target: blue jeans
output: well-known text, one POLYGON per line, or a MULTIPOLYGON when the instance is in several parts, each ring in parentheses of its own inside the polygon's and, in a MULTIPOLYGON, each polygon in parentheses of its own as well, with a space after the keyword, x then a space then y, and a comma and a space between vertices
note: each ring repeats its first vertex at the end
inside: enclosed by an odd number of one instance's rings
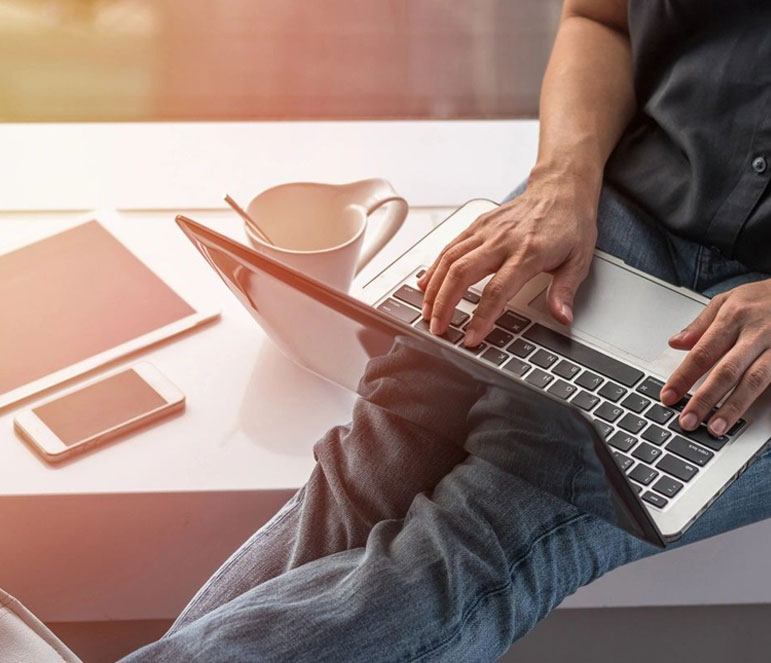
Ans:
MULTIPOLYGON (((164 637, 125 658, 124 663, 180 661, 223 662, 455 662, 494 661, 568 595, 615 567, 658 552, 646 543, 537 489, 511 472, 506 446, 465 431, 462 422, 446 415, 432 427, 433 434, 359 400, 350 424, 331 429, 314 447, 317 464, 307 484, 221 567, 197 594, 164 637)), ((713 294, 768 275, 755 274, 701 246, 666 233, 616 194, 606 189, 600 202, 598 247, 668 281, 713 294)), ((688 530, 678 547, 771 516, 771 452, 766 453, 688 530)), ((419 385, 401 384, 398 397, 415 399, 417 408, 432 406, 422 402, 419 385)))

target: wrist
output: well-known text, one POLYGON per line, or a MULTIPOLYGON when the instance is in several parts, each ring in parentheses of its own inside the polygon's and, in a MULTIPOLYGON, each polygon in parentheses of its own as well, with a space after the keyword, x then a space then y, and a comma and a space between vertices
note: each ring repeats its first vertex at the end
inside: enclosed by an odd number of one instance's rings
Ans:
POLYGON ((529 192, 548 192, 550 195, 569 200, 579 217, 595 223, 600 192, 602 184, 602 169, 598 172, 589 165, 580 165, 576 163, 554 163, 539 160, 529 174, 527 187, 529 192))

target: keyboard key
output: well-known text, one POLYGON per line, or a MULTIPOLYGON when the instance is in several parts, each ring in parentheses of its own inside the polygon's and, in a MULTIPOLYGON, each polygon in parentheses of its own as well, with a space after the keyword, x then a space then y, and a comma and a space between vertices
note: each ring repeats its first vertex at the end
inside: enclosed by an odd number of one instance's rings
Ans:
POLYGON ((462 298, 472 304, 478 304, 481 298, 480 295, 468 289, 462 298))
POLYGON ((594 414, 599 417, 611 423, 620 417, 623 412, 622 409, 604 401, 597 409, 594 414))
POLYGON ((426 269, 420 269, 415 275, 416 278, 419 279, 426 273, 426 269))
POLYGON ((532 352, 535 350, 536 346, 522 339, 518 338, 506 348, 508 351, 521 358, 525 358, 532 352))
POLYGON ((684 409, 685 405, 689 402, 691 397, 690 395, 687 395, 682 398, 675 404, 671 407, 680 412, 684 409))
POLYGON ((613 427, 601 420, 595 418, 594 423, 595 427, 600 431, 601 436, 603 439, 607 439, 613 431, 613 427))
POLYGON ((674 415, 674 411, 659 404, 655 404, 643 415, 647 418, 659 424, 664 424, 674 415))
POLYGON ((525 379, 528 383, 543 389, 555 378, 553 376, 535 367, 527 376, 525 379))
POLYGON ((617 425, 625 430, 635 434, 639 433, 647 424, 645 420, 631 413, 627 413, 618 423, 617 425))
POLYGON ((532 367, 526 363, 515 357, 511 357, 513 358, 503 366, 503 369, 512 373, 520 377, 521 377, 532 367))
POLYGON ((618 431, 608 439, 608 444, 621 451, 627 452, 637 444, 638 439, 622 431, 618 431))
POLYGON ((643 485, 648 485, 660 474, 655 470, 642 464, 637 464, 635 468, 630 473, 629 471, 628 476, 643 485))
POLYGON ((660 479, 652 486, 652 489, 667 497, 673 497, 682 489, 683 484, 676 480, 664 475, 662 475, 660 479))
POLYGON ((632 465, 633 461, 628 457, 615 450, 612 450, 612 454, 614 459, 620 468, 624 472, 632 465))
POLYGON ((456 308, 451 319, 450 324, 455 327, 461 327, 465 322, 469 320, 470 315, 456 308))
MULTIPOLYGON (((461 340, 464 336, 464 332, 449 326, 446 331, 442 334, 438 336, 454 344, 461 340)), ((417 328, 426 331, 430 333, 429 322, 421 318, 415 326, 417 328)))
POLYGON ((514 313, 510 311, 506 311, 497 319, 495 324, 510 332, 517 334, 526 328, 530 324, 530 320, 514 313))
POLYGON ((655 400, 660 401, 660 392, 664 384, 662 381, 648 376, 644 381, 637 386, 636 390, 641 393, 655 400))
POLYGON ((485 341, 494 346, 501 348, 505 347, 514 338, 511 334, 498 328, 494 328, 485 338, 485 341))
POLYGON ((411 324, 421 316, 420 312, 411 307, 396 300, 389 298, 376 307, 377 309, 399 320, 408 324, 411 324))
POLYGON ((628 391, 624 388, 609 382, 608 382, 598 391, 599 395, 613 402, 619 401, 628 391))
POLYGON ((561 377, 570 380, 581 371, 580 367, 566 360, 562 360, 554 367, 553 372, 561 377))
POLYGON ((398 290, 393 293, 393 297, 412 305, 420 309, 422 308, 424 295, 420 290, 411 287, 407 285, 403 285, 398 290))
POLYGON ((672 434, 668 431, 652 423, 642 434, 642 438, 658 446, 660 446, 670 438, 672 434))
POLYGON ((646 463, 652 464, 655 460, 661 456, 663 452, 658 448, 646 443, 642 443, 632 452, 632 456, 646 463))
POLYGON ((599 397, 582 390, 575 396, 571 402, 578 407, 586 411, 590 411, 600 400, 599 397))
POLYGON ((465 334, 461 331, 452 327, 448 327, 448 328, 440 337, 444 338, 455 345, 457 343, 464 338, 465 334))
POLYGON ((566 400, 576 392, 577 387, 563 380, 559 380, 546 390, 551 394, 560 398, 566 400))
POLYGON ((475 355, 478 355, 486 349, 488 348, 487 344, 481 342, 475 346, 469 347, 462 344, 459 347, 468 352, 475 355))
POLYGON ((685 482, 690 481, 697 472, 697 467, 689 463, 684 462, 675 456, 667 453, 658 463, 656 467, 661 470, 668 473, 685 482))
POLYGON ((730 437, 735 437, 744 427, 746 423, 745 419, 739 419, 726 434, 730 437))
POLYGON ((643 487, 636 483, 632 483, 630 484, 629 484, 638 494, 642 492, 643 488, 643 487))
POLYGON ((530 359, 531 362, 543 368, 548 368, 560 358, 556 355, 540 348, 530 359))
POLYGON ((578 385, 590 391, 594 391, 596 389, 604 382, 604 378, 586 369, 576 381, 578 385))
POLYGON ((696 429, 692 431, 687 431, 682 429, 677 418, 675 418, 668 427, 676 433, 694 440, 715 451, 721 450, 729 440, 728 436, 724 435, 717 438, 713 437, 705 426, 701 425, 696 429))
POLYGON ((642 412, 651 404, 651 400, 634 393, 630 393, 621 403, 622 406, 638 414, 642 412))
POLYGON ((595 350, 571 338, 567 337, 537 323, 524 334, 525 338, 556 352, 575 362, 583 365, 624 385, 631 387, 643 378, 644 374, 639 370, 595 350))
POLYGON ((701 467, 705 465, 714 457, 714 453, 680 436, 676 436, 664 447, 669 451, 676 454, 701 467))
POLYGON ((646 493, 642 495, 642 500, 651 504, 659 508, 664 508, 668 504, 668 500, 661 496, 651 491, 647 491, 646 493))
POLYGON ((496 348, 490 347, 482 353, 481 358, 491 362, 499 366, 510 357, 510 356, 496 348))

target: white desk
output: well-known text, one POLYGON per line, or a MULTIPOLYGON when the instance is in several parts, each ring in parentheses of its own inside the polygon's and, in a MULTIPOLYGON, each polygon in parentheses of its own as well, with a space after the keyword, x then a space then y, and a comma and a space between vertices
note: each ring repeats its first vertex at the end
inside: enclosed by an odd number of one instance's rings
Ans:
MULTIPOLYGON (((104 203, 127 210, 157 207, 167 211, 123 212, 121 233, 159 271, 184 279, 222 302, 222 320, 141 354, 176 381, 188 397, 187 413, 58 469, 43 464, 13 435, 11 421, 17 406, 0 411, 0 584, 19 596, 46 621, 171 618, 222 559, 277 509, 312 470, 311 444, 330 426, 347 420, 352 396, 294 366, 275 349, 173 225, 174 212, 194 207, 214 208, 226 187, 241 200, 274 183, 292 180, 347 181, 381 174, 415 205, 407 225, 380 260, 398 253, 444 214, 426 205, 454 206, 473 196, 500 198, 525 175, 535 156, 536 124, 528 122, 379 123, 0 126, 0 139, 5 148, 0 164, 5 209, 23 210, 87 209, 104 203)), ((566 603, 572 606, 771 602, 771 580, 763 571, 771 526, 762 523, 737 533, 621 569, 578 593, 566 603)), ((0 247, 65 223, 73 214, 20 212, 0 215, 0 247)), ((239 226, 231 213, 211 209, 187 214, 226 233, 240 236, 239 226)))

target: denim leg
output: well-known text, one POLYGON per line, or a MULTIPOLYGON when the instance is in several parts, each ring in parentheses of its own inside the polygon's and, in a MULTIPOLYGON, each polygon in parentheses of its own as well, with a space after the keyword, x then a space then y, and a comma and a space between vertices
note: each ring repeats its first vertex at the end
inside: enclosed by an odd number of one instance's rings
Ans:
MULTIPOLYGON (((187 661, 329 663, 352 661, 472 663, 494 661, 569 594, 615 567, 652 554, 657 550, 620 530, 538 490, 509 471, 510 461, 501 445, 501 457, 472 455, 450 472, 432 492, 416 496, 404 518, 381 521, 372 528, 365 545, 302 565, 259 585, 125 659, 125 663, 187 661)), ((771 516, 771 455, 766 454, 699 519, 678 546, 771 516)))
POLYGON ((755 281, 771 278, 771 275, 752 271, 738 261, 728 259, 704 246, 700 256, 699 267, 694 288, 710 298, 718 294, 755 281))
POLYGON ((317 463, 307 483, 274 517, 239 548, 198 592, 172 626, 172 632, 258 585, 295 567, 342 550, 363 546, 372 527, 381 520, 404 517, 415 495, 433 489, 439 481, 468 456, 464 449, 467 413, 479 394, 462 382, 466 375, 450 366, 444 366, 429 374, 413 365, 408 357, 396 352, 371 360, 361 382, 360 391, 367 399, 356 399, 351 424, 333 428, 313 447, 317 463), (436 393, 441 390, 442 406, 437 408, 436 393), (408 415, 409 421, 394 413, 408 415))

